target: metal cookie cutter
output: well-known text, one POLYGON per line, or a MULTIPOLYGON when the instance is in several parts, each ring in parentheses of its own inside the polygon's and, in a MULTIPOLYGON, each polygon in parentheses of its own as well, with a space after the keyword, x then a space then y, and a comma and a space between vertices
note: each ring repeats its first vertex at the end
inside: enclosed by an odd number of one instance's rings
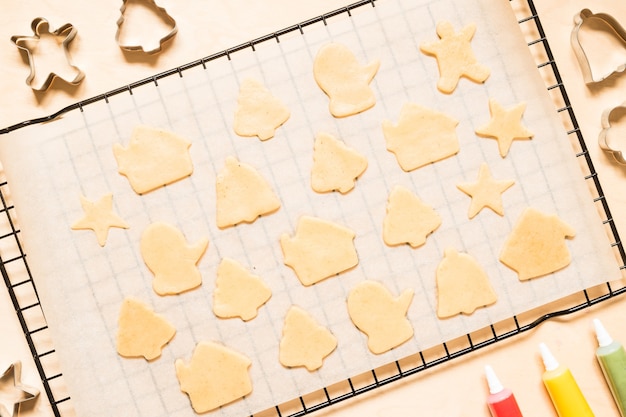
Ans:
POLYGON ((21 384, 21 362, 18 361, 10 365, 6 371, 0 377, 0 417, 18 417, 21 405, 36 400, 39 395, 39 391, 35 388, 26 386, 21 384), (8 403, 2 402, 8 399, 8 403))
POLYGON ((601 120, 603 129, 600 133, 599 138, 599 145, 601 149, 608 153, 612 155, 613 157, 618 163, 626 165, 626 160, 621 150, 613 148, 608 142, 608 134, 611 128, 610 120, 612 113, 616 110, 622 110, 626 112, 626 101, 620 105, 614 108, 608 109, 603 112, 601 120))
MULTIPOLYGON (((158 6, 154 0, 124 0, 120 9, 121 15, 117 22, 118 28, 116 34, 116 40, 120 48, 130 51, 140 51, 149 54, 160 52, 164 43, 168 40, 175 36, 178 30, 176 22, 166 11, 164 8, 158 6), (154 17, 169 27, 169 31, 159 38, 158 37, 156 42, 152 41, 145 41, 143 44, 140 42, 136 44, 125 44, 121 39, 121 30, 126 20, 124 15, 131 4, 136 7, 140 7, 152 11, 154 17)), ((146 32, 145 27, 143 32, 146 32)))
POLYGON ((18 35, 11 37, 11 41, 21 50, 27 54, 30 67, 30 73, 25 82, 33 89, 39 91, 46 90, 52 83, 55 78, 60 78, 69 83, 75 85, 79 83, 85 76, 79 68, 71 64, 68 48, 69 43, 75 38, 77 32, 73 25, 68 23, 53 31, 50 30, 50 26, 48 21, 41 17, 33 19, 31 26, 34 36, 20 36, 18 35), (40 42, 42 34, 44 36, 51 35, 55 37, 63 37, 63 41, 59 43, 59 47, 63 49, 63 53, 66 59, 67 65, 65 72, 74 76, 70 78, 65 78, 55 71, 50 71, 41 85, 33 85, 33 81, 36 76, 36 63, 31 49, 35 50, 37 42, 40 42))
POLYGON ((570 40, 573 49, 582 71, 583 78, 586 84, 596 83, 602 81, 615 73, 623 72, 626 68, 626 63, 620 65, 612 72, 603 76, 595 77, 592 71, 589 60, 580 42, 579 35, 580 30, 584 23, 591 19, 597 19, 603 22, 607 27, 611 29, 618 38, 623 42, 626 48, 626 31, 617 20, 608 14, 602 13, 593 13, 588 9, 583 9, 579 14, 574 17, 574 27, 572 30, 570 40))

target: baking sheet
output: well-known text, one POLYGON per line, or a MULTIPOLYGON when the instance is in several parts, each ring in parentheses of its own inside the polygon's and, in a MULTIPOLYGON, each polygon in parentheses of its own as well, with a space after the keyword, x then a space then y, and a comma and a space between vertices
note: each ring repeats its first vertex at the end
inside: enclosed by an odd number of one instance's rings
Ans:
POLYGON ((254 393, 214 414, 247 415, 400 358, 571 293, 620 276, 617 265, 568 140, 528 52, 507 2, 461 1, 380 2, 354 10, 351 18, 344 14, 282 38, 231 54, 230 60, 223 58, 159 81, 158 87, 146 86, 75 111, 54 122, 17 131, 1 139, 0 154, 12 187, 31 267, 40 292, 78 415, 194 415, 186 396, 180 392, 173 365, 175 358, 189 358, 197 341, 216 340, 251 357, 254 393), (309 288, 302 287, 291 269, 283 266, 278 236, 294 231, 298 218, 305 213, 345 224, 357 232, 356 245, 361 261, 356 269, 309 288), (192 141, 193 176, 188 179, 140 197, 118 173, 112 150, 113 143, 127 143, 132 128, 141 123, 172 130, 192 141), (529 205, 558 215, 577 230, 577 237, 567 243, 573 255, 573 265, 552 276, 520 284, 515 273, 497 261, 501 246, 521 211, 529 205), (380 124, 384 118, 396 122, 401 106, 412 101, 444 112, 460 121, 457 131, 462 151, 457 156, 409 173, 403 172, 386 148, 380 124), (142 230, 153 221, 167 221, 182 229, 190 243, 207 236, 211 246, 199 264, 204 280, 203 287, 180 296, 160 297, 151 290, 151 275, 139 257, 138 244, 142 230), (366 278, 382 281, 396 294, 409 287, 416 291, 408 316, 415 328, 415 338, 386 355, 369 354, 365 338, 351 323, 344 304, 349 289, 366 278), (312 79, 312 62, 318 47, 332 40, 347 44, 363 63, 380 58, 382 66, 372 84, 378 102, 373 109, 348 119, 334 119, 327 111, 327 99, 312 79), (278 212, 249 225, 219 231, 214 222, 215 175, 230 154, 256 167, 274 186, 283 204, 278 212), (448 245, 471 254, 484 266, 500 299, 494 306, 448 320, 437 320, 434 271, 448 245), (473 44, 478 60, 491 68, 492 74, 484 86, 463 79, 452 96, 436 91, 437 70, 435 59, 419 53, 418 44, 436 39, 434 24, 444 18, 458 28, 473 21, 478 26, 473 44), (125 296, 139 297, 177 326, 177 335, 156 362, 122 359, 114 352, 119 306, 125 296), (211 312, 211 296, 218 262, 227 255, 254 269, 272 289, 273 297, 252 322, 216 319, 211 312), (277 359, 283 316, 293 303, 306 309, 337 336, 340 344, 319 372, 282 368, 277 359), (381 231, 388 191, 397 183, 408 187, 436 208, 444 222, 421 249, 385 247, 381 231), (321 130, 335 135, 367 156, 370 166, 349 195, 319 195, 310 190, 309 179, 314 135, 321 130), (237 137, 231 130, 239 83, 246 75, 258 78, 291 109, 291 118, 269 142, 237 137), (533 141, 515 141, 507 158, 500 158, 495 140, 477 138, 473 130, 489 121, 488 98, 495 98, 506 106, 527 102, 524 122, 535 134, 533 141), (127 231, 112 229, 106 248, 99 248, 92 233, 71 231, 68 226, 82 216, 78 194, 94 199, 112 191, 116 210, 132 227, 127 231), (495 178, 515 178, 516 184, 504 194, 505 217, 486 210, 470 221, 466 218, 470 199, 456 188, 458 182, 474 181, 482 161, 487 161, 495 178))

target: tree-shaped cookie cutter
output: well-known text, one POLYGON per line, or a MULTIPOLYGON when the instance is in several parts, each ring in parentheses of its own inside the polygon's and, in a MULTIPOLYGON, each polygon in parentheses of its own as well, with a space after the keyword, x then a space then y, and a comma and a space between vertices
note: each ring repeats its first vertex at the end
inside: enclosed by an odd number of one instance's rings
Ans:
POLYGON ((32 21, 31 26, 33 32, 33 36, 23 36, 17 35, 11 37, 11 41, 21 50, 27 54, 30 68, 30 73, 25 82, 34 90, 39 91, 45 91, 52 83, 54 79, 59 78, 73 85, 78 84, 84 77, 84 73, 77 67, 72 64, 68 48, 69 43, 75 38, 77 31, 72 24, 68 23, 51 32, 49 23, 44 17, 37 17, 32 21), (68 65, 74 70, 75 76, 71 79, 67 79, 55 72, 50 72, 43 83, 39 86, 34 86, 33 81, 36 75, 36 64, 32 53, 28 45, 29 41, 39 41, 43 33, 47 33, 56 37, 65 37, 60 44, 63 50, 68 65))
POLYGON ((120 48, 129 51, 139 51, 149 54, 153 54, 161 51, 164 43, 176 35, 178 30, 176 22, 167 12, 166 9, 161 7, 156 4, 155 0, 124 0, 120 10, 121 15, 117 22, 118 27, 115 38, 120 48), (156 47, 144 49, 144 45, 139 44, 133 45, 122 44, 121 35, 120 36, 121 29, 125 21, 124 14, 126 12, 128 4, 130 1, 141 2, 155 10, 159 17, 161 19, 169 26, 171 26, 171 30, 159 39, 156 47))
POLYGON ((605 13, 593 13, 588 9, 583 9, 579 14, 574 17, 574 27, 571 33, 570 40, 573 50, 581 68, 583 78, 586 84, 598 83, 616 73, 620 73, 626 70, 626 63, 621 64, 609 74, 599 77, 595 77, 591 68, 590 62, 580 41, 579 33, 585 22, 591 19, 596 19, 600 20, 606 24, 622 42, 626 45, 626 31, 616 19, 610 15, 605 13))
POLYGON ((602 126, 602 130, 599 136, 599 145, 601 149, 610 154, 611 154, 616 161, 621 164, 626 165, 626 160, 621 150, 613 148, 608 142, 608 134, 612 126, 610 122, 611 117, 614 111, 619 110, 626 111, 626 101, 620 105, 613 108, 608 109, 603 112, 601 120, 602 126))

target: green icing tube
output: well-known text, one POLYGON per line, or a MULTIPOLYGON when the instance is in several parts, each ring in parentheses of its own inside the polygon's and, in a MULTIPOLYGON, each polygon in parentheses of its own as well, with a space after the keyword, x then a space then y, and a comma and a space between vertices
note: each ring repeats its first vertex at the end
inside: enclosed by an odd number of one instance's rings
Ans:
POLYGON ((622 417, 626 417, 626 352, 622 344, 613 340, 598 319, 594 319, 593 322, 599 345, 596 351, 596 355, 610 390, 622 417))

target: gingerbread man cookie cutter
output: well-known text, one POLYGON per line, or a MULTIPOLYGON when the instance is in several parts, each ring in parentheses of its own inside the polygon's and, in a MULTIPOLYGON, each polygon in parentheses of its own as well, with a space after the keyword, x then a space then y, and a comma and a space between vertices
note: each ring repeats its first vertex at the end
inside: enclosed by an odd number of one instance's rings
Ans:
POLYGON ((177 23, 167 12, 165 8, 158 6, 154 0, 124 0, 120 10, 121 15, 117 22, 118 27, 115 38, 121 49, 128 51, 136 51, 143 52, 147 54, 153 54, 161 51, 164 43, 175 36, 178 32, 177 23), (141 42, 133 43, 126 43, 122 38, 122 28, 126 20, 125 13, 133 2, 135 6, 139 5, 152 10, 155 16, 170 28, 164 35, 158 38, 156 42, 146 42, 142 44, 141 42))
POLYGON ((617 149, 609 144, 609 132, 612 127, 611 122, 611 117, 615 111, 622 111, 626 113, 626 102, 622 103, 622 104, 604 111, 601 118, 602 128, 598 139, 600 148, 604 151, 613 156, 616 161, 622 165, 626 165, 626 160, 623 153, 620 149, 617 149))
POLYGON ((49 22, 45 18, 38 17, 32 20, 31 27, 33 31, 33 36, 25 36, 17 35, 11 37, 11 41, 22 51, 26 53, 28 58, 30 69, 30 73, 26 80, 26 84, 36 91, 43 91, 49 88, 53 81, 57 78, 62 79, 68 83, 74 85, 78 84, 84 77, 84 73, 77 67, 72 64, 68 48, 69 43, 75 38, 77 31, 72 24, 67 23, 55 30, 51 30, 49 22), (66 71, 72 77, 66 77, 55 71, 50 71, 40 85, 36 85, 34 82, 37 77, 36 62, 35 56, 31 50, 35 47, 33 43, 40 43, 42 36, 48 36, 49 35, 56 37, 65 37, 62 41, 58 43, 64 54, 67 66, 66 71))
POLYGON ((21 382, 21 362, 18 361, 11 364, 0 376, 0 417, 18 417, 19 415, 21 406, 36 400, 39 395, 39 391, 35 388, 23 385, 21 382), (5 392, 6 386, 10 390, 15 392, 5 392), (3 403, 3 399, 9 400, 3 403))
POLYGON ((593 19, 599 20, 603 23, 623 42, 626 48, 626 31, 618 21, 611 15, 604 13, 593 13, 588 9, 584 9, 574 17, 574 26, 571 33, 570 40, 572 47, 581 69, 584 81, 587 84, 597 83, 602 81, 614 74, 626 71, 626 63, 621 64, 610 73, 599 76, 594 76, 589 59, 580 41, 579 33, 585 23, 593 19))

